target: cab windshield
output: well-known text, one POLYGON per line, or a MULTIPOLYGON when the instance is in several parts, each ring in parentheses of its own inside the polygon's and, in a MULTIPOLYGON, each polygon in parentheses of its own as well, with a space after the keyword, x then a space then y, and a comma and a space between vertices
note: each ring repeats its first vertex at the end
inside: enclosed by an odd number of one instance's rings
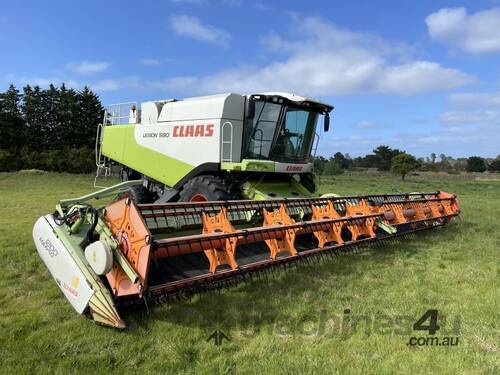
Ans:
POLYGON ((262 101, 255 102, 255 115, 253 119, 247 119, 245 123, 245 157, 253 159, 264 159, 287 163, 307 163, 309 160, 318 116, 317 112, 309 111, 299 107, 280 104, 262 101))
POLYGON ((317 113, 304 110, 292 107, 287 107, 284 119, 284 124, 279 131, 275 145, 271 154, 271 159, 279 162, 300 163, 307 163, 311 150, 317 118, 317 113))

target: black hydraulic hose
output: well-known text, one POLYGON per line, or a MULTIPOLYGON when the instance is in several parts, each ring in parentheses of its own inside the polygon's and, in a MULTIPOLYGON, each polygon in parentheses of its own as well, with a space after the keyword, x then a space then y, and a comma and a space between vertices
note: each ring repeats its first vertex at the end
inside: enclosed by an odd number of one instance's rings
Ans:
POLYGON ((67 222, 66 221, 66 220, 73 216, 78 212, 75 212, 71 214, 63 216, 59 216, 59 214, 56 210, 53 215, 54 221, 59 226, 67 222))
POLYGON ((93 219, 92 224, 87 233, 87 239, 89 243, 90 243, 92 239, 92 235, 97 225, 99 217, 97 210, 93 207, 89 206, 89 209, 92 210, 93 219))
POLYGON ((93 233, 98 223, 99 217, 98 212, 95 208, 90 205, 86 204, 82 204, 85 208, 82 207, 76 211, 66 215, 60 216, 57 210, 53 215, 55 223, 60 226, 60 225, 65 224, 71 227, 71 223, 67 220, 72 218, 76 215, 80 215, 82 218, 90 209, 92 216, 92 221, 91 226, 88 231, 86 236, 89 243, 91 242, 93 233))

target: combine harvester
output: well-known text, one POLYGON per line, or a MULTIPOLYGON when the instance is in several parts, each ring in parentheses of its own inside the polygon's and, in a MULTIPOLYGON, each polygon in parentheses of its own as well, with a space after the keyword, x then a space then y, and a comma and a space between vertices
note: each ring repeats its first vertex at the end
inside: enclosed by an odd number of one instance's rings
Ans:
POLYGON ((33 236, 38 252, 66 297, 78 313, 88 315, 97 322, 114 327, 125 328, 117 310, 130 305, 160 302, 232 283, 256 272, 306 259, 316 255, 346 253, 352 248, 444 225, 461 212, 454 194, 433 192, 355 196, 317 195, 313 173, 313 159, 319 138, 316 129, 318 117, 323 117, 324 130, 328 131, 332 106, 312 99, 285 93, 264 93, 246 96, 230 94, 142 103, 141 108, 131 103, 108 108, 98 129, 96 156, 98 168, 97 177, 110 174, 111 164, 121 164, 122 183, 79 198, 62 200, 56 205, 56 212, 39 218, 34 227, 33 236), (114 196, 114 201, 102 207, 93 206, 88 202, 114 196))

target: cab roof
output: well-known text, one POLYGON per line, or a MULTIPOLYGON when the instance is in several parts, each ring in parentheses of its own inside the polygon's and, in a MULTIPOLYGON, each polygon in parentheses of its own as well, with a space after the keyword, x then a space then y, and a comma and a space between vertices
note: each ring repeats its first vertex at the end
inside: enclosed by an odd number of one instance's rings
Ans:
POLYGON ((330 112, 334 107, 327 103, 322 102, 316 99, 302 96, 291 93, 283 92, 263 92, 261 93, 251 94, 251 96, 258 96, 260 95, 268 97, 281 97, 295 103, 299 104, 299 105, 307 103, 311 103, 317 106, 323 107, 326 112, 330 112))

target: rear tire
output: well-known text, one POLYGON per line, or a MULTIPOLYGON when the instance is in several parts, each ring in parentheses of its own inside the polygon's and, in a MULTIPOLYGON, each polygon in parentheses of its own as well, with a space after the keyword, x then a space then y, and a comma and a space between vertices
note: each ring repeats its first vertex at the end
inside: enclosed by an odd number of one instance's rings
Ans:
POLYGON ((235 195, 231 193, 230 189, 221 178, 209 175, 197 176, 187 182, 183 187, 179 194, 179 201, 185 202, 218 201, 223 201, 235 198, 235 195))

